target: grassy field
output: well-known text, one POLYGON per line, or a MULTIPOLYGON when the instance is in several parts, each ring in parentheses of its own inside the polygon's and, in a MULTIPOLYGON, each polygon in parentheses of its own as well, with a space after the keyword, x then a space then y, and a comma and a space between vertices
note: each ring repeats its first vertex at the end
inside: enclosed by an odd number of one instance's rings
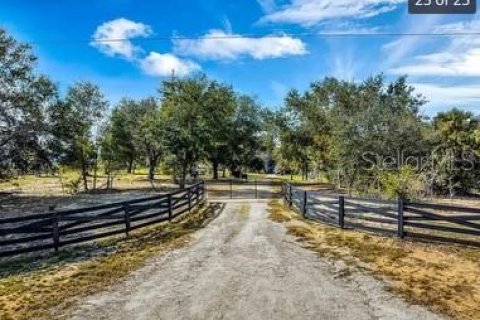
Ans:
POLYGON ((308 248, 314 251, 322 257, 344 261, 348 267, 345 272, 345 277, 352 272, 361 271, 370 273, 379 278, 385 280, 389 289, 403 296, 410 302, 426 306, 433 310, 450 316, 456 319, 467 320, 480 319, 480 250, 466 247, 416 243, 389 238, 385 238, 352 231, 346 231, 305 220, 283 206, 280 201, 271 201, 270 206, 270 219, 280 223, 285 223, 288 233, 294 236, 308 248))
MULTIPOLYGON (((157 175, 154 181, 147 179, 146 171, 138 170, 136 174, 118 173, 115 178, 112 189, 106 190, 106 184, 107 176, 101 175, 97 176, 97 189, 84 192, 72 193, 68 186, 68 182, 78 179, 78 173, 74 171, 68 171, 58 176, 40 176, 28 175, 0 183, 0 218, 22 215, 48 212, 50 207, 67 210, 72 209, 122 201, 147 196, 177 189, 179 185, 173 184, 171 176, 157 175)), ((89 177, 89 187, 93 186, 93 177, 89 177)))
POLYGON ((58 254, 39 260, 19 260, 15 262, 10 261, 0 264, 0 320, 55 319, 61 316, 61 311, 73 306, 84 296, 92 294, 116 283, 132 271, 143 266, 150 257, 172 249, 181 247, 189 243, 189 235, 203 226, 206 221, 214 216, 220 208, 218 204, 199 209, 188 215, 182 220, 175 224, 166 224, 132 233, 130 239, 126 241, 106 240, 95 245, 81 246, 67 250, 63 250, 58 254))
MULTIPOLYGON (((79 178, 78 173, 73 171, 54 176, 40 176, 28 175, 19 177, 8 181, 0 182, 0 192, 30 195, 59 196, 62 195, 68 195, 72 193, 68 185, 79 178)), ((134 189, 140 189, 159 188, 172 185, 172 180, 171 176, 157 174, 154 181, 149 180, 146 173, 141 170, 134 174, 120 173, 115 176, 113 184, 113 190, 118 191, 134 189)), ((107 179, 106 175, 98 174, 96 180, 96 186, 98 190, 102 190, 106 189, 107 179)), ((93 182, 94 178, 90 176, 88 179, 90 189, 93 189, 93 182)))

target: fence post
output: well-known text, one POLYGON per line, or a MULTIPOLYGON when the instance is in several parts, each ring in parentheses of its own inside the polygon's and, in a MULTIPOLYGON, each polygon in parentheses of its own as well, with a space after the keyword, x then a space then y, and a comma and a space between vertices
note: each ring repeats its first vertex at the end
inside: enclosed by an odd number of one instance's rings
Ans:
POLYGON ((233 199, 233 187, 232 183, 233 185, 232 179, 229 180, 230 188, 230 199, 233 199))
POLYGON ((172 195, 170 194, 169 193, 167 198, 168 210, 168 217, 170 223, 172 219, 172 195))
POLYGON ((255 180, 255 199, 258 199, 258 180, 255 180))
POLYGON ((191 206, 192 208, 191 201, 191 194, 192 188, 188 188, 187 190, 188 194, 188 209, 190 213, 191 211, 191 206))
POLYGON ((129 237, 130 225, 130 212, 128 204, 126 204, 124 205, 125 223, 125 229, 127 239, 129 237))
MULTIPOLYGON (((200 190, 202 194, 201 195, 201 201, 204 202, 206 193, 206 186, 205 181, 202 181, 202 187, 198 189, 200 190)), ((208 199, 208 194, 207 196, 207 201, 208 199)))
POLYGON ((291 209, 293 201, 292 185, 289 185, 289 206, 291 209))
POLYGON ((304 218, 306 217, 307 211, 307 192, 305 189, 303 196, 303 204, 302 213, 304 218))
POLYGON ((54 212, 54 208, 55 207, 51 206, 49 207, 49 211, 52 215, 53 239, 54 248, 55 252, 58 252, 59 251, 60 243, 59 224, 59 217, 57 212, 54 212))
POLYGON ((399 198, 398 201, 398 237, 403 239, 404 237, 404 200, 403 198, 399 198))
POLYGON ((344 196, 339 196, 339 227, 343 229, 345 225, 344 223, 345 213, 345 200, 344 196))

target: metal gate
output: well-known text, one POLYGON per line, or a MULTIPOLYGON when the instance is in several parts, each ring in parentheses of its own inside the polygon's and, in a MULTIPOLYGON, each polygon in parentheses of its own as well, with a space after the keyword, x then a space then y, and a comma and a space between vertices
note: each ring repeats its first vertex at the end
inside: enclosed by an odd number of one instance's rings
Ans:
POLYGON ((281 198, 281 192, 282 184, 279 182, 264 180, 251 180, 247 181, 230 179, 231 180, 210 180, 205 182, 205 187, 207 198, 212 199, 264 199, 281 198))

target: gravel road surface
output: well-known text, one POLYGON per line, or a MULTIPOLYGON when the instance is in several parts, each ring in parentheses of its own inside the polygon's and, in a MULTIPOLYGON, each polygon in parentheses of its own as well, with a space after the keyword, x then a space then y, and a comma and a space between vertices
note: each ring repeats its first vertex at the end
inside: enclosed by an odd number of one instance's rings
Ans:
POLYGON ((135 272, 121 284, 84 300, 82 306, 70 314, 70 319, 143 319, 147 320, 168 319, 329 319, 420 319, 424 320, 443 318, 417 306, 411 306, 384 290, 381 282, 365 275, 354 275, 347 278, 341 277, 342 271, 338 264, 318 257, 312 252, 302 247, 291 236, 286 236, 284 226, 269 221, 266 202, 232 202, 227 204, 220 216, 203 229, 195 234, 192 243, 185 247, 154 258, 143 268, 135 272))

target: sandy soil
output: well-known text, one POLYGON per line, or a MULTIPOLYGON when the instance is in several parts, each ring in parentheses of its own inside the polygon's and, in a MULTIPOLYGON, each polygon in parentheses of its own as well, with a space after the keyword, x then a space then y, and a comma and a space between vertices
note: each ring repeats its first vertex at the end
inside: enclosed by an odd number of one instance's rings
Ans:
POLYGON ((286 235, 283 225, 272 223, 267 217, 267 204, 263 202, 237 202, 228 203, 223 213, 207 227, 195 234, 195 238, 189 246, 157 257, 122 283, 105 292, 89 297, 83 301, 80 308, 69 313, 70 319, 267 319, 438 319, 442 318, 416 306, 411 306, 384 290, 382 283, 368 276, 359 274, 342 277, 342 265, 321 259, 286 235))

